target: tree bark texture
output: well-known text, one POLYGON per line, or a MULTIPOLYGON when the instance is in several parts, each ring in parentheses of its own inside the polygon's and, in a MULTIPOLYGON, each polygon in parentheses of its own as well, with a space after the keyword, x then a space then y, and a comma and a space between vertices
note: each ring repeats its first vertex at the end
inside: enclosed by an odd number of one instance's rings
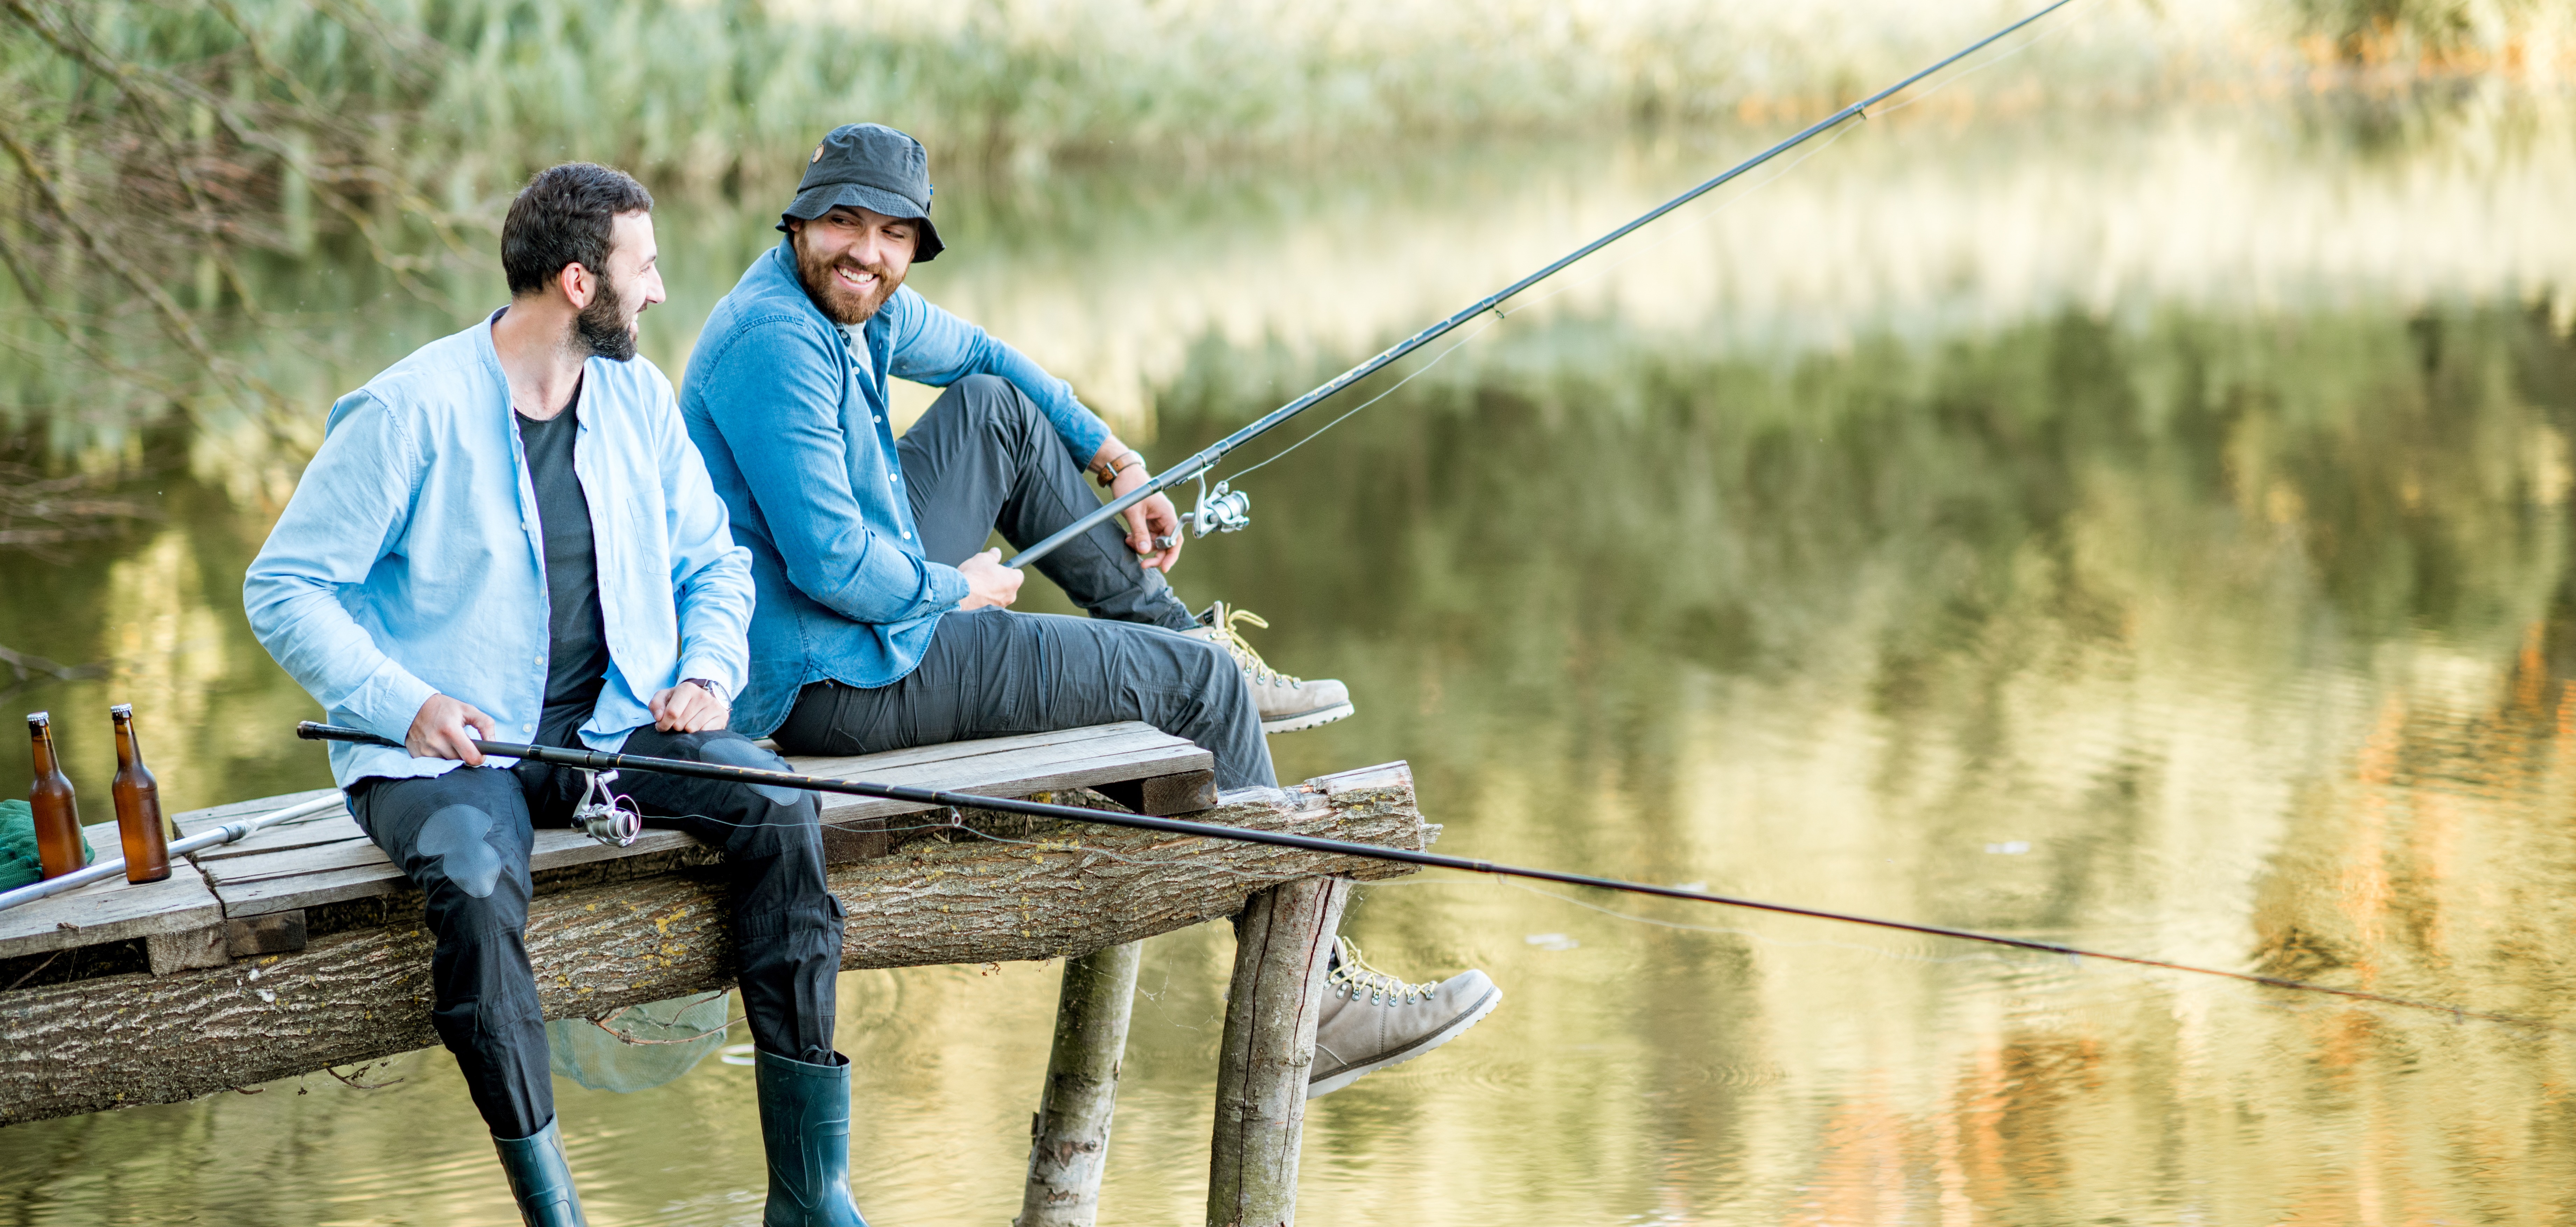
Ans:
POLYGON ((1350 886, 1346 880, 1316 878, 1285 884, 1252 896, 1236 919, 1237 946, 1221 1048, 1207 1215, 1208 1227, 1284 1227, 1293 1222, 1304 1110, 1329 953, 1350 886))
POLYGON ((1094 1227, 1141 953, 1141 942, 1127 942, 1067 961, 1046 1080, 1032 1130, 1032 1144, 1021 1212, 1014 1227, 1094 1227))
MULTIPOLYGON (((0 1125, 134 1105, 170 1102, 430 1046, 430 936, 418 919, 416 896, 396 909, 400 923, 315 937, 305 949, 158 976, 128 974, 0 992, 0 1125)), ((846 907, 844 969, 1070 958, 1239 911, 1247 895, 1282 882, 1329 874, 1378 879, 1410 872, 1410 866, 1249 844, 975 812, 949 815, 963 824, 931 829, 943 811, 900 818, 891 854, 832 867, 827 882, 846 907)), ((600 1017, 618 1009, 730 985, 721 871, 711 869, 543 893, 533 902, 526 943, 547 1018, 600 1017)), ((1398 764, 1321 779, 1295 789, 1238 794, 1193 819, 1420 850, 1428 832, 1415 808, 1409 774, 1398 764)))

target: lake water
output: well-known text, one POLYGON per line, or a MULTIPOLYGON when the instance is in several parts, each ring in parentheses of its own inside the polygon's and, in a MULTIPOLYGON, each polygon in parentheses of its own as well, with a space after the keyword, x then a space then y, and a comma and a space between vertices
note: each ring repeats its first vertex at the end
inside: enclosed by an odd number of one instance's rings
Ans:
MULTIPOLYGON (((1927 106, 1860 129, 1784 176, 1640 236, 1338 429, 1253 477, 1254 528, 1188 548, 1178 586, 1270 617, 1256 643, 1280 667, 1352 682, 1358 717, 1273 742, 1285 778, 1404 758, 1444 850, 2351 986, 2568 1026, 2576 965, 2576 540, 2568 532, 2576 406, 2576 130, 2554 104, 2475 91, 2430 102, 2266 97, 2080 120, 1927 106)), ((1762 914, 1429 874, 1359 891, 1347 927, 1377 963, 1422 978, 1482 966, 1506 988, 1502 1009, 1449 1047, 1312 1105, 1300 1205, 1311 1223, 2546 1223, 2576 1212, 2576 1044, 2567 1033, 1762 914)), ((1167 461, 1769 140, 1735 131, 1200 171, 1107 171, 943 189, 950 253, 912 283, 1040 356, 1167 461)), ((312 708, 246 634, 238 578, 298 460, 236 427, 20 407, 20 434, 122 470, 162 517, 112 541, 0 555, 0 645, 102 672, 10 692, 65 722, 77 785, 104 804, 108 702, 137 703, 171 801, 183 807, 327 783, 320 752, 287 734, 312 708)), ((0 1223, 514 1223, 489 1145, 444 1052, 402 1057, 375 1091, 316 1075, 237 1095, 0 1130, 0 1223)), ((872 1222, 994 1225, 1014 1215, 1059 969, 1019 964, 846 975, 839 1042, 855 1063, 854 1181, 872 1222)), ((595 1223, 756 1223, 763 1180, 749 1069, 710 1059, 670 1085, 623 1096, 557 1083, 566 1140, 595 1223)), ((1230 933, 1213 925, 1149 941, 1103 1201, 1105 1223, 1199 1222, 1230 933)), ((472 315, 404 294, 356 261, 270 268, 283 334, 232 342, 312 407, 472 315)), ((676 372, 699 319, 770 235, 766 200, 665 202, 659 227, 674 300, 646 318, 647 352, 676 372)), ((488 269, 443 284, 458 304, 498 302, 488 269)), ((11 373, 13 387, 80 387, 58 367, 11 373)))

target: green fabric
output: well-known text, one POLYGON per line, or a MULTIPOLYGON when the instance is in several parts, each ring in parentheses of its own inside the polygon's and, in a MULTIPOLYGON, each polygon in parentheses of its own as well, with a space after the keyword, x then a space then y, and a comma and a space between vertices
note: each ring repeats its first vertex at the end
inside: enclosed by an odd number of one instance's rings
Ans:
MULTIPOLYGON (((31 804, 22 800, 0 801, 0 890, 9 890, 42 880, 41 863, 34 829, 31 804)), ((95 853, 84 832, 82 839, 84 865, 95 861, 95 853)))

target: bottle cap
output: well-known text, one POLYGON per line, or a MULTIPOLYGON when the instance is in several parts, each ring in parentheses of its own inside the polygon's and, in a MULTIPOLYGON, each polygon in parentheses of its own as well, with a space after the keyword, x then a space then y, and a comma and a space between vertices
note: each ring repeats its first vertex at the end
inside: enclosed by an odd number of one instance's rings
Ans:
POLYGON ((49 724, 49 711, 38 711, 27 714, 27 720, 31 727, 49 724))
POLYGON ((133 709, 130 703, 115 704, 110 709, 112 718, 123 719, 132 719, 133 709))

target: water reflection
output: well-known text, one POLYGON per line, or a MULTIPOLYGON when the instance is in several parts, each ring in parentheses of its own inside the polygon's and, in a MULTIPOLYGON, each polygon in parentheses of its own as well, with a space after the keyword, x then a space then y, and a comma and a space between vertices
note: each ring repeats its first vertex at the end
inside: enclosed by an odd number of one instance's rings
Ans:
MULTIPOLYGON (((1181 587, 1268 614, 1270 659, 1361 684, 1362 716, 1276 743, 1288 777, 1406 757, 1448 849, 2310 978, 2558 1022, 2571 977, 2576 601, 2567 524, 2576 363, 2554 298, 2576 251, 2538 209, 2576 169, 2562 148, 2262 146, 2262 118, 2063 134, 2040 124, 1842 149, 1615 275, 1519 319, 1257 478, 1254 528, 1192 549, 1181 587)), ((1418 973, 1484 965, 1511 997, 1465 1040, 1314 1105, 1303 1188, 1311 1221, 1845 1223, 2550 1221, 2576 1173, 2565 1035, 1763 916, 1429 878, 1367 888, 1352 925, 1375 958, 1418 973)), ((1207 439, 1561 241, 1560 217, 1619 204, 1611 188, 1546 155, 1464 181, 1443 167, 1255 193, 1072 185, 1058 204, 988 204, 993 254, 943 262, 937 291, 1103 388, 1133 387, 1166 441, 1207 439)), ((438 1052, 405 1058, 400 1087, 359 1093, 320 1075, 237 1096, 0 1132, 0 1222, 501 1223, 508 1211, 468 1102, 438 1052)), ((9 564, 0 642, 117 671, 18 695, 78 713, 134 692, 168 715, 166 787, 187 804, 312 784, 321 765, 276 735, 306 707, 241 632, 235 582, 263 515, 204 473, 167 481, 168 520, 70 567, 9 564)), ((995 1222, 1011 1215, 1054 994, 1054 971, 1018 965, 846 976, 841 1041, 859 1066, 858 1175, 871 1214, 892 1222, 995 1222)), ((710 1061, 673 1084, 624 1098, 561 1088, 568 1142, 599 1222, 754 1222, 760 1159, 747 1071, 710 1061)), ((1150 945, 1104 1205, 1122 1221, 1196 1221, 1228 939, 1201 928, 1150 945)), ((672 266, 731 268, 764 240, 741 211, 668 225, 672 266)), ((665 348, 722 285, 676 282, 665 348)), ((105 737, 71 743, 84 790, 104 796, 105 737)), ((1665 168, 1698 154, 1647 147, 1622 165, 1665 168)), ((354 339, 317 382, 375 360, 354 339)))

